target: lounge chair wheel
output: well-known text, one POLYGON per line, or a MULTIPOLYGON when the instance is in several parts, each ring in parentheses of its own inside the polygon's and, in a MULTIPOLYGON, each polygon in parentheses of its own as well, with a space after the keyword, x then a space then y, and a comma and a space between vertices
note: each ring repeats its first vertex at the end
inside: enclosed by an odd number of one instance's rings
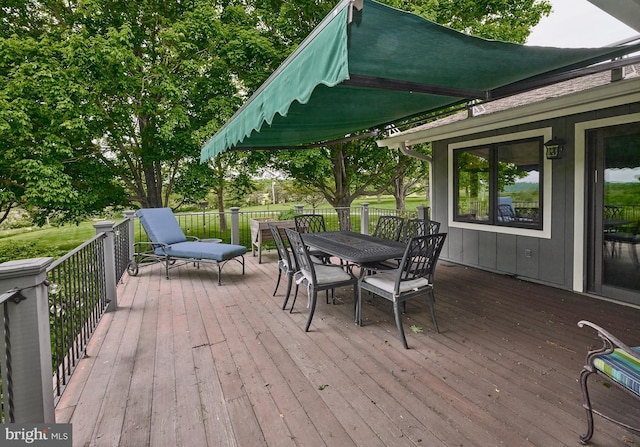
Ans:
POLYGON ((136 276, 138 273, 139 269, 138 264, 134 261, 130 261, 127 266, 127 271, 130 276, 136 276))

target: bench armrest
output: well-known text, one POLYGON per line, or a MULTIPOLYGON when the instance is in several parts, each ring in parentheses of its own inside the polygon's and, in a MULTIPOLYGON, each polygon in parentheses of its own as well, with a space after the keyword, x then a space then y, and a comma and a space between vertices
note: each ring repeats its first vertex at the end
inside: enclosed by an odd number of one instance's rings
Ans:
POLYGON ((619 349, 623 351, 634 358, 638 359, 640 362, 640 356, 628 346, 603 328, 587 320, 582 320, 578 322, 578 326, 581 327, 587 326, 597 331, 598 335, 603 341, 603 345, 601 348, 589 351, 587 355, 587 365, 593 365, 593 361, 595 357, 605 354, 608 354, 614 351, 614 349, 619 349))

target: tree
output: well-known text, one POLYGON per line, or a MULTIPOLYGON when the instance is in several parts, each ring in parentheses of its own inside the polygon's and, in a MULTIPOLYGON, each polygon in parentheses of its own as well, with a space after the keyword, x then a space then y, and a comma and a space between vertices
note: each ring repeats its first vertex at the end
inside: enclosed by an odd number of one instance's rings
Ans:
POLYGON ((341 229, 350 229, 350 215, 347 210, 355 198, 374 192, 382 192, 390 185, 392 168, 396 161, 395 157, 390 156, 391 152, 377 149, 374 139, 370 137, 357 141, 348 141, 316 150, 263 152, 255 152, 250 156, 254 165, 267 165, 285 172, 305 187, 321 194, 327 202, 337 210, 341 229))
POLYGON ((92 154, 98 145, 93 141, 92 123, 81 118, 88 113, 83 91, 73 80, 75 73, 69 66, 63 36, 55 29, 32 30, 18 26, 21 22, 15 23, 15 30, 4 21, 0 27, 0 53, 2 57, 0 68, 0 210, 0 223, 6 219, 13 208, 20 207, 30 211, 36 222, 42 224, 49 216, 65 221, 78 220, 108 206, 124 204, 123 190, 114 177, 92 154))
POLYGON ((281 49, 287 46, 263 24, 255 8, 242 1, 221 1, 189 0, 185 2, 114 2, 106 0, 89 0, 81 2, 18 0, 0 8, 0 48, 2 56, 0 95, 0 143, 7 166, 13 168, 11 181, 4 174, 0 191, 0 215, 18 204, 27 205, 26 198, 40 198, 38 205, 46 204, 45 213, 65 212, 92 194, 85 194, 86 187, 73 191, 74 180, 65 173, 71 165, 86 177, 98 171, 112 186, 99 188, 101 198, 93 206, 113 202, 105 199, 113 190, 127 191, 128 198, 146 207, 167 206, 176 181, 189 165, 187 160, 197 157, 201 146, 238 108, 246 94, 257 88, 283 57, 281 49))
POLYGON ((429 176, 429 169, 427 163, 419 159, 401 154, 398 154, 398 161, 392 174, 392 184, 390 188, 392 194, 396 202, 396 210, 405 211, 405 201, 408 196, 428 186, 429 176))
POLYGON ((145 207, 166 206, 185 159, 196 156, 205 137, 215 132, 242 102, 241 91, 253 89, 271 71, 273 62, 277 57, 268 33, 260 28, 258 20, 242 3, 228 2, 217 3, 201 0, 182 2, 112 2, 104 0, 86 2, 75 15, 74 50, 83 54, 79 64, 86 72, 92 102, 96 104, 95 117, 100 121, 108 151, 96 154, 128 187, 133 199, 145 207))

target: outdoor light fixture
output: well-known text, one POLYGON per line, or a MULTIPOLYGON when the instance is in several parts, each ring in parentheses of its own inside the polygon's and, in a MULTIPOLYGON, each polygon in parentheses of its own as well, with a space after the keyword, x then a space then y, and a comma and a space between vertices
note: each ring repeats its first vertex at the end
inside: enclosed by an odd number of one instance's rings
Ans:
POLYGON ((559 138, 554 137, 550 140, 544 143, 546 150, 546 158, 552 160, 561 158, 564 149, 565 141, 559 138))

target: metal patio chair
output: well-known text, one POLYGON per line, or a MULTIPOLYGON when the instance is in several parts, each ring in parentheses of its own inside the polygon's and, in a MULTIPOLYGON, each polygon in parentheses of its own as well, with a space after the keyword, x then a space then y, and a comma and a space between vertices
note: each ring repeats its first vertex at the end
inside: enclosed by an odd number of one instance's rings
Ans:
POLYGON ((302 214, 294 216, 294 220, 296 231, 300 233, 306 233, 325 232, 326 228, 324 218, 324 216, 319 214, 302 214))
POLYGON ((396 241, 399 240, 402 231, 404 220, 402 217, 389 215, 380 216, 378 220, 372 236, 380 238, 392 240, 396 241))
POLYGON ((155 262, 164 262, 166 278, 169 279, 169 269, 188 263, 193 263, 199 267, 200 263, 212 263, 216 265, 218 277, 218 285, 221 285, 222 268, 230 261, 235 261, 242 265, 242 275, 245 271, 244 255, 247 247, 233 244, 207 242, 191 236, 185 236, 178 222, 170 208, 148 208, 138 210, 136 214, 150 241, 134 243, 135 252, 134 259, 130 260, 126 270, 132 276, 137 276, 140 267, 155 262))
POLYGON ((403 232, 399 240, 406 243, 413 237, 435 234, 439 233, 440 223, 432 220, 420 218, 411 218, 413 219, 408 219, 404 226, 403 232))
POLYGON ((317 300, 317 292, 323 290, 327 291, 336 289, 338 287, 353 286, 354 292, 354 304, 356 301, 358 279, 350 272, 344 270, 341 266, 329 264, 322 264, 314 263, 309 251, 304 242, 300 233, 289 229, 285 229, 291 248, 296 260, 299 270, 296 281, 296 292, 292 303, 291 310, 292 312, 297 296, 298 286, 301 284, 307 288, 308 294, 310 300, 308 317, 305 327, 305 332, 308 331, 315 311, 317 300))
MULTIPOLYGON (((294 222, 297 233, 309 233, 326 232, 326 228, 324 218, 324 216, 319 214, 302 214, 294 216, 294 222)), ((310 250, 310 254, 320 259, 325 263, 330 263, 331 256, 328 254, 318 250, 310 250)))
POLYGON ((439 332, 435 312, 435 300, 433 283, 435 268, 446 237, 446 232, 434 235, 420 236, 410 239, 400 265, 397 269, 381 272, 371 276, 365 271, 360 280, 356 308, 356 320, 361 326, 362 320, 362 290, 369 291, 392 302, 393 306, 396 324, 399 334, 405 348, 409 349, 403 327, 401 312, 405 310, 406 301, 424 296, 428 297, 435 332, 439 332))
MULTIPOLYGON (((407 220, 403 227, 402 233, 398 240, 404 243, 408 243, 412 237, 424 236, 438 233, 440 226, 439 222, 421 218, 413 218, 407 220)), ((398 268, 401 259, 391 259, 372 265, 365 266, 372 272, 383 270, 381 271, 398 268)))
POLYGON ((275 243, 279 259, 278 264, 278 277, 273 296, 276 295, 283 273, 287 279, 287 289, 285 293, 285 298, 283 302, 282 308, 284 311, 289 299, 295 275, 299 270, 294 256, 291 255, 284 241, 277 225, 268 222, 268 227, 275 243))

